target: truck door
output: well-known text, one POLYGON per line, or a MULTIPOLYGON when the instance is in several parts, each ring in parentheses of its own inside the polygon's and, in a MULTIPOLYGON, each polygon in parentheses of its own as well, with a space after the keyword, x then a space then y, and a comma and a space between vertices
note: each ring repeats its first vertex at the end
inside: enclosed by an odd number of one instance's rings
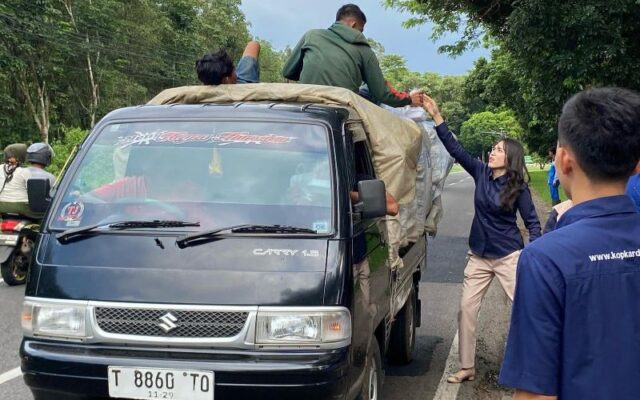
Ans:
MULTIPOLYGON (((389 314, 391 294, 391 272, 388 261, 388 248, 378 226, 379 219, 371 219, 361 220, 357 215, 352 213, 353 234, 352 255, 353 264, 355 313, 354 320, 354 331, 367 332, 366 337, 358 332, 359 340, 367 340, 366 346, 368 350, 369 341, 378 325, 389 314)), ((360 141, 353 144, 354 156, 353 190, 357 191, 357 181, 376 178, 366 141, 360 141)))

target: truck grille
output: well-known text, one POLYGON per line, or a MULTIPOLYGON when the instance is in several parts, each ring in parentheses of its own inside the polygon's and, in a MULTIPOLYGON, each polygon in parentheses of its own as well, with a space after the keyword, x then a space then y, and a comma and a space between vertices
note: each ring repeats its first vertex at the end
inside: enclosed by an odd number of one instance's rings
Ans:
POLYGON ((98 326, 105 332, 112 334, 157 337, 192 338, 229 338, 238 335, 244 326, 248 316, 248 312, 230 311, 201 311, 121 308, 95 307, 95 313, 98 326), (160 327, 164 324, 167 328, 167 320, 172 328, 167 332, 160 327), (166 318, 170 312, 171 318, 166 318))

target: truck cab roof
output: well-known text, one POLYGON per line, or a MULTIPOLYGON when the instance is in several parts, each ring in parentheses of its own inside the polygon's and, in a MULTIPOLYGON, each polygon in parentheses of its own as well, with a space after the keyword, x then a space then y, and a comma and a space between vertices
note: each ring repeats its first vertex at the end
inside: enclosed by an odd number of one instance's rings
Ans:
POLYGON ((201 119, 205 118, 220 119, 228 118, 257 119, 263 120, 268 119, 279 120, 283 119, 292 120, 318 120, 323 121, 335 127, 340 126, 349 116, 349 110, 342 107, 309 103, 246 102, 245 102, 228 103, 182 104, 160 105, 143 105, 123 108, 113 111, 103 118, 101 124, 117 120, 141 120, 192 119, 201 119))

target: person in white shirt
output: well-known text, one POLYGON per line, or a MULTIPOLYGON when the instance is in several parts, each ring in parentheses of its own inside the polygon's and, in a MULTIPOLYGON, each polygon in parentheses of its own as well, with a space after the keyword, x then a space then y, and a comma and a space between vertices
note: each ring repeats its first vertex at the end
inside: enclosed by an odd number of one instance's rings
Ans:
POLYGON ((21 213, 28 210, 27 181, 29 177, 29 172, 23 165, 26 159, 26 145, 22 144, 13 144, 8 146, 4 150, 4 162, 1 166, 0 177, 0 213, 21 213))

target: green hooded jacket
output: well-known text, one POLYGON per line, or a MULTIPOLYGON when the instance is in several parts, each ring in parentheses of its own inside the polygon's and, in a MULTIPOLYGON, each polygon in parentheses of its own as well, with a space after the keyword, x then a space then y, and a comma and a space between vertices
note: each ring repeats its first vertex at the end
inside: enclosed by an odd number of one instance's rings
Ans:
POLYGON ((410 96, 406 93, 400 93, 388 86, 384 78, 377 59, 373 51, 362 33, 339 22, 335 22, 329 29, 320 29, 308 31, 302 38, 293 50, 283 69, 283 77, 302 83, 341 87, 357 92, 363 82, 367 84, 370 95, 376 103, 383 103, 393 107, 405 106, 411 103, 410 96))

